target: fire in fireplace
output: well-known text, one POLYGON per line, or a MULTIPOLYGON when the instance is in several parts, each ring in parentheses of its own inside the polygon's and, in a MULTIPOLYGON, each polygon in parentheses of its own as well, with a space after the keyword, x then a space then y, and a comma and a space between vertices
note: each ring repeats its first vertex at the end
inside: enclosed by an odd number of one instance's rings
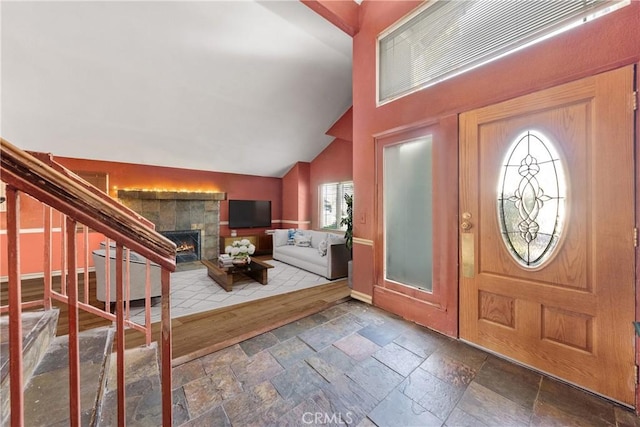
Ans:
POLYGON ((200 246, 201 248, 201 230, 180 230, 176 231, 165 231, 160 233, 176 244, 176 263, 197 261, 201 259, 200 246))

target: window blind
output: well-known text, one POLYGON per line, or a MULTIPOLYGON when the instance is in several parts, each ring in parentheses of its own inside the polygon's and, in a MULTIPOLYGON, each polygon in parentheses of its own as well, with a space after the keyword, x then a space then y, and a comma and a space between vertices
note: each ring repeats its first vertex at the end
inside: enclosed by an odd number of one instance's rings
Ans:
POLYGON ((379 68, 378 72, 379 91, 378 102, 385 102, 463 72, 553 34, 557 31, 600 15, 626 4, 627 0, 440 0, 430 2, 425 9, 381 35, 378 41, 379 68))

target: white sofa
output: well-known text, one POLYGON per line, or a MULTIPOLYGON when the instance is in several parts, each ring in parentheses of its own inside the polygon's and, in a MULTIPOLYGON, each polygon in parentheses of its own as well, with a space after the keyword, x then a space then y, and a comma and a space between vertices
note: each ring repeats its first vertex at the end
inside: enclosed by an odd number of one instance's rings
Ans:
POLYGON ((297 230, 298 244, 289 239, 289 229, 276 229, 273 236, 273 259, 280 261, 317 274, 331 280, 346 277, 348 272, 348 262, 350 258, 350 253, 346 246, 344 237, 324 231, 304 230, 297 230), (310 239, 310 245, 306 247, 303 242, 306 238, 310 239), (326 242, 326 255, 320 248, 324 247, 323 241, 326 242))
MULTIPOLYGON (((130 300, 145 299, 146 269, 147 259, 143 257, 135 252, 131 251, 129 256, 130 262, 130 300)), ((93 250, 92 255, 95 268, 96 280, 96 297, 98 301, 105 302, 106 298, 106 288, 105 249, 93 250)), ((151 297, 161 296, 161 270, 158 264, 151 262, 150 281, 151 279, 151 297)), ((115 247, 110 247, 110 281, 109 302, 116 302, 116 266, 115 247)), ((123 259, 123 274, 126 274, 126 261, 123 259)))

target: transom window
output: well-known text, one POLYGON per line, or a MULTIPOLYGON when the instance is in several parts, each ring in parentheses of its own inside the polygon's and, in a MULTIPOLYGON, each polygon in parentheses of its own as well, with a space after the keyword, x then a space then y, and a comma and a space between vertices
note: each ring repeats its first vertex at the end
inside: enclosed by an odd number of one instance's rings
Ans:
POLYGON ((346 215, 347 207, 344 197, 345 194, 353 195, 353 181, 345 182, 322 184, 319 189, 320 227, 326 229, 330 229, 341 230, 346 228, 340 225, 341 219, 346 215))
POLYGON ((470 0, 458 1, 434 0, 381 34, 378 38, 378 103, 382 104, 472 69, 610 12, 628 4, 631 0, 550 0, 504 1, 470 0))

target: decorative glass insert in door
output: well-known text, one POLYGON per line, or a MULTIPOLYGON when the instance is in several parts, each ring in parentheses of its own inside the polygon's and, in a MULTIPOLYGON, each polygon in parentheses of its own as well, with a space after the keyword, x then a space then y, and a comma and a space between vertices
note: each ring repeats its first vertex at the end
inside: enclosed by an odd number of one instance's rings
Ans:
POLYGON ((551 140, 543 133, 533 130, 527 130, 518 136, 511 145, 505 156, 501 169, 497 197, 497 210, 502 238, 509 252, 518 264, 526 268, 538 268, 551 258, 558 244, 565 222, 565 204, 567 200, 566 180, 561 159, 551 140))
POLYGON ((383 194, 385 258, 384 274, 386 280, 395 282, 432 292, 432 269, 433 265, 432 240, 432 137, 428 137, 388 146, 383 149, 383 169, 384 183, 383 194))

